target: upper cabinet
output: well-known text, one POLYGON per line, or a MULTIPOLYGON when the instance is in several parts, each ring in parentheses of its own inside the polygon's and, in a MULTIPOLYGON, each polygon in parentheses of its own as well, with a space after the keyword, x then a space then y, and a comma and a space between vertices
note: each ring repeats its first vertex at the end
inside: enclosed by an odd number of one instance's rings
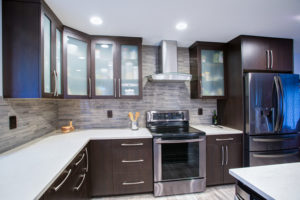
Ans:
POLYGON ((260 71, 289 72, 293 72, 293 40, 291 39, 272 38, 251 36, 240 36, 242 61, 242 66, 245 71, 260 71))
POLYGON ((116 37, 110 37, 92 36, 91 43, 91 62, 92 98, 127 98, 125 99, 134 98, 132 99, 142 98, 142 76, 141 53, 142 38, 116 37))
POLYGON ((59 97, 63 93, 61 84, 62 58, 61 37, 62 25, 60 21, 46 4, 41 1, 28 1, 4 0, 3 3, 3 91, 4 97, 9 98, 29 98, 52 97, 59 97))
POLYGON ((226 94, 225 79, 225 46, 223 43, 201 42, 196 42, 189 48, 190 58, 190 72, 192 75, 192 79, 190 83, 191 89, 191 98, 209 98, 220 99, 225 98, 226 94))

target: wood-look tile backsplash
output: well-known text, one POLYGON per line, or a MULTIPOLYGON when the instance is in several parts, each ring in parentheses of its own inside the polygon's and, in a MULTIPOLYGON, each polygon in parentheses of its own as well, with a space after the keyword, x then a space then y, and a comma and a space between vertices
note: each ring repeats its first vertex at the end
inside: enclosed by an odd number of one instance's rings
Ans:
MULTIPOLYGON (((129 111, 134 112, 141 112, 141 116, 139 123, 141 127, 145 127, 145 112, 149 110, 167 109, 186 109, 190 111, 190 122, 193 124, 211 123, 212 110, 216 110, 216 100, 208 100, 190 99, 190 94, 189 83, 156 83, 148 82, 145 76, 155 73, 158 66, 158 48, 153 46, 143 46, 142 53, 143 77, 143 99, 139 100, 109 100, 105 99, 77 100, 70 100, 64 99, 60 100, 44 99, 5 99, 0 102, 0 153, 8 150, 44 135, 63 125, 66 125, 71 118, 75 128, 124 128, 129 126, 129 121, 127 116, 129 111), (10 115, 17 115, 18 129, 9 130, 9 126, 8 119, 10 115), (113 118, 107 118, 107 110, 113 110, 113 118), (203 115, 198 116, 198 108, 203 108, 203 115)), ((178 66, 179 72, 189 73, 189 53, 187 48, 178 48, 178 66)))

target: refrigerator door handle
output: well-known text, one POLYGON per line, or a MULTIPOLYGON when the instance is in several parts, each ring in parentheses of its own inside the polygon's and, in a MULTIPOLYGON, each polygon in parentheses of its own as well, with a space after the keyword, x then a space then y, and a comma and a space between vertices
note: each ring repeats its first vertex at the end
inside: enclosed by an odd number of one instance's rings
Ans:
POLYGON ((282 81, 279 75, 278 77, 278 82, 281 93, 281 116, 279 124, 279 130, 277 131, 281 131, 282 129, 284 117, 284 94, 282 81))
POLYGON ((277 132, 281 129, 279 129, 280 119, 281 113, 280 98, 280 91, 279 86, 280 88, 278 81, 278 77, 276 76, 274 76, 274 81, 276 90, 277 98, 277 106, 276 111, 277 115, 276 118, 275 127, 274 131, 277 132))

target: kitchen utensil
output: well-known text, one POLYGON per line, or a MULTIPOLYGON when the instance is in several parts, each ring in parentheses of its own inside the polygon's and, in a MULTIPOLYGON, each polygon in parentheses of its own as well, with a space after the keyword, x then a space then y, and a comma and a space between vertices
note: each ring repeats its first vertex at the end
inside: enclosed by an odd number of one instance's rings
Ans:
POLYGON ((69 126, 63 126, 61 127, 61 131, 64 133, 68 133, 74 131, 75 129, 72 123, 72 121, 69 121, 69 126))

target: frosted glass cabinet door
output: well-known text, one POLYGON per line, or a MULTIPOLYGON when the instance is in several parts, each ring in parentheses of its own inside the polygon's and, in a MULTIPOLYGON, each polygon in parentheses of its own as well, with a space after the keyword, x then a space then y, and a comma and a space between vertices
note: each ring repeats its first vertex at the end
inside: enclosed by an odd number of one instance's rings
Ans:
POLYGON ((120 86, 121 90, 121 96, 138 96, 139 94, 139 63, 138 56, 139 58, 138 51, 138 46, 134 45, 121 45, 121 82, 120 86))
POLYGON ((44 79, 44 93, 51 93, 51 22, 49 18, 47 16, 43 15, 43 57, 43 65, 44 75, 43 73, 44 79))
POLYGON ((224 70, 223 55, 223 51, 217 50, 201 50, 201 81, 202 79, 201 86, 201 96, 224 96, 224 70))
POLYGON ((96 44, 95 49, 95 92, 96 96, 111 96, 115 95, 114 92, 114 80, 113 59, 113 44, 96 44))
POLYGON ((70 95, 81 95, 85 96, 88 95, 87 86, 88 82, 87 77, 87 50, 88 44, 85 42, 76 39, 71 37, 67 37, 67 90, 67 94, 70 95))
POLYGON ((61 52, 62 44, 62 37, 61 33, 57 28, 56 31, 56 71, 57 75, 56 80, 57 94, 60 95, 62 94, 61 78, 62 74, 62 50, 61 52))

